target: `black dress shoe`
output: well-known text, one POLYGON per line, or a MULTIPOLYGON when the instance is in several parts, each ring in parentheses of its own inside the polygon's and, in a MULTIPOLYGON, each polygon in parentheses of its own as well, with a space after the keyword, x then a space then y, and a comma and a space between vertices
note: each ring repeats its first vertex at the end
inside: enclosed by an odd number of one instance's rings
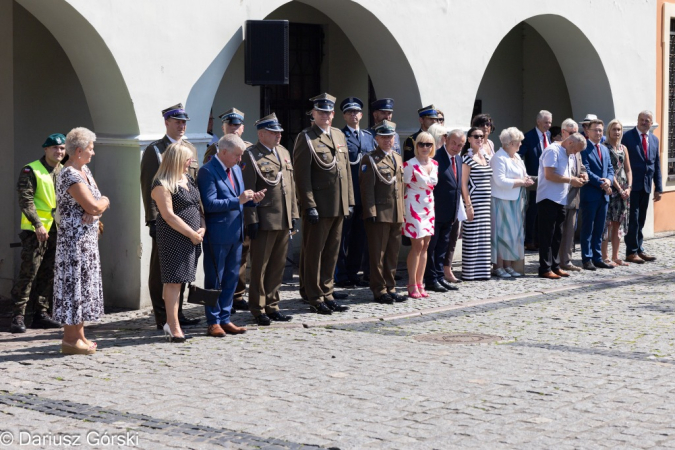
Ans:
POLYGON ((263 313, 256 317, 255 316, 256 323, 260 326, 268 326, 271 324, 271 320, 269 316, 268 315, 263 313))
POLYGON ((597 269, 592 261, 587 261, 583 263, 583 269, 585 270, 594 271, 597 269))
POLYGON ((24 321, 24 316, 22 315, 18 315, 13 317, 10 327, 10 332, 13 333, 25 333, 26 331, 26 327, 24 321))
POLYGON ((333 294, 332 294, 334 299, 345 299, 349 297, 349 294, 347 293, 337 292, 333 292, 333 294))
POLYGON ((447 290, 440 282, 436 280, 430 283, 426 283, 425 286, 426 290, 429 291, 443 293, 448 292, 448 288, 447 290))
POLYGON ((608 269, 613 269, 614 267, 605 263, 604 261, 593 261, 593 265, 597 268, 608 269))
POLYGON ((375 302, 383 304, 391 304, 395 303, 393 298, 390 294, 386 293, 378 297, 375 297, 374 300, 375 302))
POLYGON ((336 312, 343 312, 348 310, 350 308, 347 306, 341 305, 331 300, 325 300, 324 302, 325 304, 331 311, 336 312))
POLYGON ((285 322, 290 321, 292 320, 292 316, 283 314, 278 311, 275 311, 275 312, 267 314, 267 315, 271 320, 276 321, 285 322))
POLYGON ((62 324, 52 319, 45 311, 41 313, 37 313, 34 317, 31 326, 32 329, 54 329, 61 328, 62 324))
POLYGON ((182 326, 190 326, 199 324, 200 320, 199 318, 190 319, 183 315, 179 315, 179 324, 182 326))
POLYGON ((403 302, 407 301, 408 298, 405 296, 400 295, 394 292, 389 292, 388 295, 396 302, 403 302))
POLYGON ((235 309, 244 311, 248 311, 249 309, 249 305, 247 301, 242 299, 243 300, 239 300, 233 301, 232 307, 235 309))
POLYGON ((332 310, 323 302, 321 303, 316 304, 318 305, 310 305, 310 310, 318 314, 330 315, 332 314, 332 310))
POLYGON ((451 283, 445 280, 446 279, 441 279, 437 281, 440 284, 444 287, 449 291, 456 291, 460 289, 451 283))
POLYGON ((345 280, 347 281, 335 282, 335 286, 342 288, 352 288, 356 287, 356 283, 354 281, 350 280, 345 280))

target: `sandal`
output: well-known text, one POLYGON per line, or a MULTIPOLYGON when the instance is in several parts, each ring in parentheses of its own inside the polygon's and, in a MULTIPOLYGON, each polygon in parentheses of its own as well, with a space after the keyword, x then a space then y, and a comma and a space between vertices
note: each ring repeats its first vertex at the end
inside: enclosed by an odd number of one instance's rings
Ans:
POLYGON ((430 297, 429 296, 429 295, 422 284, 418 284, 417 287, 421 296, 424 298, 430 297))
POLYGON ((74 345, 66 343, 66 342, 62 340, 61 349, 62 354, 67 355, 74 355, 78 354, 91 355, 96 352, 96 347, 92 346, 88 346, 85 342, 80 339, 79 338, 74 345))
POLYGON ((414 285, 407 285, 408 293, 409 298, 413 298, 417 299, 422 297, 422 296, 419 291, 417 285, 413 284, 414 285))
POLYGON ((612 261, 614 262, 616 266, 629 266, 630 264, 620 259, 616 259, 612 261))
POLYGON ((613 261, 609 259, 606 259, 604 260, 605 264, 606 264, 612 267, 616 267, 617 265, 617 264, 613 262, 613 261))

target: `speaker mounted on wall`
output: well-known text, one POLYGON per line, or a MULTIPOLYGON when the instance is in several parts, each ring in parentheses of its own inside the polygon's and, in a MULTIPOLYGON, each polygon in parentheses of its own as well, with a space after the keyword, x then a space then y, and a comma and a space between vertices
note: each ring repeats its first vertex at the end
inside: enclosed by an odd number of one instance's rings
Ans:
POLYGON ((247 20, 245 28, 245 83, 251 85, 287 85, 289 81, 289 22, 285 20, 247 20))

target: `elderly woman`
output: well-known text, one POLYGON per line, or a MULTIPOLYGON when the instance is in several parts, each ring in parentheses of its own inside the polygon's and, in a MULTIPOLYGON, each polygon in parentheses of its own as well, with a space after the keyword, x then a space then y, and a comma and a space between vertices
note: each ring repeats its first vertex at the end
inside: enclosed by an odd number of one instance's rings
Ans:
POLYGON ((628 219, 629 201, 632 183, 632 174, 627 149, 621 142, 623 131, 622 124, 615 118, 607 126, 606 134, 607 138, 605 144, 609 150, 610 158, 614 171, 614 180, 612 184, 612 191, 608 206, 605 229, 602 245, 602 258, 605 263, 612 266, 625 266, 630 265, 617 256, 621 239, 628 230, 628 219), (611 238, 612 246, 612 261, 608 257, 608 243, 611 238))
POLYGON ((433 190, 438 181, 438 164, 433 158, 435 154, 436 146, 433 136, 427 132, 420 132, 415 142, 414 157, 404 163, 404 182, 406 187, 405 200, 405 220, 403 230, 403 235, 409 237, 411 241, 411 249, 407 259, 408 277, 408 295, 412 298, 429 297, 423 285, 423 279, 426 266, 427 252, 430 240, 434 233, 434 201, 433 190))
POLYGON ((153 181, 151 196, 159 212, 156 224, 158 249, 164 300, 167 314, 167 321, 163 329, 170 342, 180 343, 185 341, 185 337, 180 327, 178 319, 178 309, 181 284, 193 282, 195 278, 198 259, 201 253, 201 245, 205 232, 204 220, 200 206, 200 195, 195 180, 187 173, 193 161, 194 149, 189 143, 179 141, 168 146, 163 155, 162 161, 153 181))
POLYGON ((491 259, 490 241, 491 231, 491 186, 492 170, 489 164, 489 157, 483 147, 485 136, 481 128, 473 127, 467 132, 468 139, 462 152, 463 159, 462 172, 462 195, 466 211, 467 219, 462 226, 462 280, 486 280, 490 279, 491 259))
POLYGON ((472 120, 471 126, 480 129, 484 135, 484 139, 482 145, 482 149, 484 150, 486 155, 490 158, 495 155, 495 148, 494 143, 487 137, 495 130, 495 126, 493 120, 489 114, 477 114, 472 120))
POLYGON ((517 153, 524 138, 523 132, 514 127, 510 127, 502 131, 499 138, 502 146, 490 161, 492 172, 491 186, 492 194, 491 212, 492 216, 491 239, 491 252, 492 262, 495 266, 493 274, 501 278, 519 277, 522 275, 513 269, 512 263, 524 258, 524 233, 523 218, 526 199, 525 188, 531 186, 534 182, 527 174, 524 164, 517 153))
POLYGON ((59 218, 55 262, 54 287, 54 306, 53 319, 64 323, 64 334, 61 347, 62 354, 93 354, 96 350, 96 343, 88 340, 84 334, 84 321, 98 321, 104 312, 101 272, 98 245, 99 218, 110 205, 109 199, 101 194, 87 165, 94 155, 95 134, 86 128, 73 128, 66 137, 66 151, 69 158, 56 181, 57 214, 59 218))

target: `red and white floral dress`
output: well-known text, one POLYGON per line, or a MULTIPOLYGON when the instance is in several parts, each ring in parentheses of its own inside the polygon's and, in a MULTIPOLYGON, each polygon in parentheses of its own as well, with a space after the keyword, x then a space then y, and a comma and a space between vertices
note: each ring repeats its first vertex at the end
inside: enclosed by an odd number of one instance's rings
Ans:
POLYGON ((405 203, 405 219, 402 234, 410 238, 417 239, 434 234, 435 225, 434 227, 435 215, 433 190, 438 181, 438 163, 433 159, 429 160, 432 162, 432 170, 429 175, 421 167, 417 158, 413 158, 404 163, 405 203))

